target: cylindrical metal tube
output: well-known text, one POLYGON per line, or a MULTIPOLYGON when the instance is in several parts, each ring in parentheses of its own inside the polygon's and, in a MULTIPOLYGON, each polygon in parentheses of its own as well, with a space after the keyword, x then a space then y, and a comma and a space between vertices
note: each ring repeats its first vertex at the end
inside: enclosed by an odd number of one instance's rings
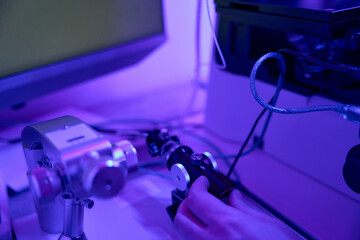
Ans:
POLYGON ((72 196, 69 194, 65 193, 63 196, 64 200, 64 219, 63 234, 65 237, 76 238, 81 238, 82 235, 84 235, 83 227, 84 213, 84 204, 81 202, 74 200, 72 196))

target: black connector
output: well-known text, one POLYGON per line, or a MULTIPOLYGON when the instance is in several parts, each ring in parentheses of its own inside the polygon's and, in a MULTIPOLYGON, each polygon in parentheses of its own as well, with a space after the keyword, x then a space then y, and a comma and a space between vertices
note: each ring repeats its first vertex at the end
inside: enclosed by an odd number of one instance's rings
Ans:
POLYGON ((356 67, 347 67, 346 69, 346 73, 350 76, 358 80, 359 82, 360 80, 360 68, 356 67))

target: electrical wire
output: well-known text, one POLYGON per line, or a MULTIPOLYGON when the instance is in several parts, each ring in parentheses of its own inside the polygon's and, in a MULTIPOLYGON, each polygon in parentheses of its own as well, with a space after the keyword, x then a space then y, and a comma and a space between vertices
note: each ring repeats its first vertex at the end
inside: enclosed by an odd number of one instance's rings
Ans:
POLYGON ((171 180, 171 176, 166 174, 161 173, 156 171, 153 171, 148 169, 142 168, 138 168, 138 171, 143 173, 152 175, 167 179, 171 180))
MULTIPOLYGON (((253 95, 256 101, 265 108, 273 112, 279 113, 290 114, 302 113, 320 111, 332 111, 339 112, 341 108, 342 105, 336 104, 338 105, 326 105, 310 107, 300 108, 293 108, 289 109, 279 108, 271 105, 263 101, 258 94, 255 85, 255 80, 257 72, 259 68, 263 63, 265 61, 271 58, 275 58, 279 61, 280 65, 281 68, 285 69, 285 61, 282 55, 278 53, 272 52, 271 52, 262 56, 254 65, 251 72, 250 77, 250 88, 253 95)), ((280 77, 278 83, 283 84, 284 79, 280 77)))
POLYGON ((243 153, 243 152, 251 137, 259 121, 264 114, 265 114, 266 110, 267 109, 264 109, 257 118, 254 123, 251 129, 244 142, 234 160, 232 165, 231 165, 229 170, 226 176, 228 178, 230 178, 230 176, 234 169, 241 155, 242 157, 243 153))
MULTIPOLYGON (((250 88, 253 95, 255 99, 260 105, 269 110, 273 112, 287 114, 295 114, 312 112, 321 111, 332 111, 336 112, 345 119, 358 123, 360 123, 360 107, 355 105, 349 104, 345 104, 325 105, 315 106, 300 108, 292 108, 288 109, 276 107, 263 101, 258 94, 255 85, 255 81, 257 72, 259 68, 263 63, 265 61, 271 58, 274 58, 278 60, 278 66, 281 71, 285 72, 285 61, 283 56, 279 53, 274 52, 270 52, 262 56, 254 65, 251 72, 250 77, 250 88)), ((360 75, 360 69, 352 67, 347 67, 346 73, 350 75, 355 76, 360 75)), ((282 85, 285 80, 285 76, 284 78, 279 78, 278 83, 282 85)))
MULTIPOLYGON (((234 160, 226 176, 229 178, 231 175, 240 157, 244 155, 244 150, 254 132, 257 125, 260 120, 265 113, 267 109, 265 108, 264 108, 259 115, 255 121, 251 129, 244 142, 234 160)), ((283 58, 279 53, 280 57, 276 55, 277 64, 279 68, 280 73, 279 74, 279 78, 274 95, 273 96, 269 102, 271 105, 275 105, 279 96, 281 88, 282 88, 285 76, 285 63, 283 58)), ((269 123, 272 115, 272 111, 271 113, 270 111, 267 119, 264 125, 260 138, 259 138, 257 143, 253 145, 253 147, 249 150, 250 152, 257 148, 261 143, 262 142, 269 123)))
MULTIPOLYGON (((188 135, 196 139, 209 146, 223 161, 229 168, 231 165, 228 159, 216 145, 216 144, 209 140, 210 139, 205 138, 202 136, 193 132, 194 131, 190 131, 183 129, 179 130, 183 133, 188 135)), ((237 173, 235 172, 234 176, 237 181, 240 179, 237 173)))
POLYGON ((162 125, 166 126, 170 123, 167 121, 163 121, 151 119, 143 118, 128 118, 126 119, 115 119, 103 121, 91 124, 91 125, 95 127, 99 127, 108 125, 117 124, 150 124, 153 126, 158 126, 162 125))
MULTIPOLYGON (((144 124, 142 123, 150 124, 152 127, 161 125, 169 130, 176 130, 181 132, 203 143, 211 148, 219 158, 221 158, 227 166, 231 165, 228 159, 218 147, 213 142, 206 138, 198 134, 193 131, 186 130, 187 127, 194 128, 204 127, 198 124, 184 123, 174 124, 167 121, 159 121, 151 119, 145 119, 135 118, 133 119, 118 119, 101 122, 93 124, 92 127, 97 130, 110 134, 119 134, 123 133, 130 134, 125 130, 119 130, 112 128, 113 129, 107 128, 102 128, 107 125, 118 124, 128 124, 137 123, 144 124)), ((133 134, 140 137, 146 137, 147 130, 135 130, 129 131, 133 134)), ((146 167, 164 164, 164 161, 158 161, 154 162, 144 163, 141 167, 146 167)), ((238 176, 236 172, 235 176, 238 181, 239 177, 238 176)))
MULTIPOLYGON (((196 17, 195 40, 195 69, 194 84, 195 86, 191 94, 189 101, 185 110, 181 117, 183 119, 190 114, 195 102, 200 89, 206 88, 206 85, 200 81, 200 68, 203 64, 200 61, 200 55, 201 57, 200 48, 200 35, 201 37, 200 31, 201 19, 202 5, 202 1, 198 0, 197 3, 196 17)), ((209 4, 208 0, 206 0, 206 6, 209 24, 211 29, 211 33, 220 57, 223 64, 218 68, 222 69, 226 69, 227 65, 223 54, 218 42, 212 22, 209 4)))
POLYGON ((207 13, 211 30, 213 39, 217 49, 222 62, 222 66, 220 66, 220 69, 226 69, 227 67, 227 65, 221 49, 218 42, 215 32, 212 22, 210 11, 209 2, 209 0, 206 0, 207 13))
POLYGON ((0 141, 1 142, 2 142, 6 144, 13 144, 21 142, 23 140, 20 138, 9 139, 3 138, 1 136, 0 141))
POLYGON ((179 123, 172 123, 168 121, 160 121, 151 119, 143 118, 131 118, 127 119, 118 119, 108 120, 92 124, 90 126, 97 131, 111 134, 115 134, 126 135, 126 134, 139 136, 146 137, 149 129, 144 128, 144 129, 121 130, 114 128, 103 128, 107 126, 119 124, 121 125, 136 124, 149 124, 151 128, 165 128, 169 130, 175 130, 189 127, 192 128, 202 128, 203 126, 202 124, 181 122, 181 118, 179 123))
MULTIPOLYGON (((309 234, 300 227, 287 218, 269 205, 253 194, 249 191, 239 182, 241 186, 242 191, 270 212, 275 216, 286 224, 306 239, 316 239, 309 234)), ((282 56, 278 53, 270 53, 265 56, 259 64, 259 61, 255 64, 253 70, 257 66, 257 69, 261 64, 261 63, 269 58, 276 58, 280 74, 279 75, 279 79, 277 84, 275 93, 271 100, 270 100, 268 105, 270 105, 275 108, 275 105, 279 95, 281 89, 285 80, 285 62, 282 56)), ((264 108, 259 115, 255 121, 247 137, 228 172, 227 177, 229 178, 238 161, 240 156, 244 155, 243 152, 258 123, 268 108, 264 108)), ((264 135, 270 120, 272 112, 269 112, 268 118, 264 125, 262 133, 258 141, 261 142, 264 135)), ((256 71, 254 76, 253 71, 250 79, 251 80, 256 78, 256 71)), ((257 147, 255 143, 254 146, 257 147)))
POLYGON ((143 168, 155 166, 164 165, 165 163, 162 159, 161 161, 157 161, 145 162, 141 162, 139 163, 139 167, 143 168))
MULTIPOLYGON (((263 139, 267 129, 270 122, 271 116, 272 116, 272 112, 269 112, 268 116, 263 127, 263 129, 260 135, 253 145, 247 150, 241 153, 240 157, 244 156, 249 154, 260 146, 263 141, 263 139)), ((213 155, 213 157, 217 159, 220 158, 235 159, 237 155, 238 154, 234 154, 230 155, 213 155)))
POLYGON ((316 238, 305 230, 300 226, 295 223, 284 215, 268 204, 256 195, 249 190, 243 185, 239 182, 238 184, 238 188, 242 190, 242 192, 261 206, 274 216, 284 223, 296 232, 304 238, 302 239, 313 240, 318 239, 316 238))
POLYGON ((278 51, 278 53, 287 53, 303 58, 308 61, 315 63, 323 67, 333 70, 342 72, 346 72, 346 68, 341 66, 335 65, 325 62, 322 61, 313 57, 309 56, 305 54, 291 49, 283 48, 278 51))
MULTIPOLYGON (((294 55, 316 64, 320 66, 331 70, 340 72, 345 73, 349 76, 357 80, 358 81, 360 81, 360 68, 353 66, 343 64, 339 65, 336 65, 325 62, 315 58, 307 55, 301 52, 296 51, 291 49, 283 48, 278 51, 278 53, 286 53, 294 55)), ((320 87, 340 87, 345 86, 342 84, 333 84, 335 83, 329 84, 322 84, 316 83, 315 86, 320 87)), ((312 83, 306 83, 309 84, 314 84, 312 83)))
POLYGON ((133 139, 146 137, 147 135, 147 130, 123 130, 104 128, 96 126, 91 126, 90 124, 90 128, 91 127, 95 130, 102 133, 116 135, 124 137, 128 137, 133 139))
MULTIPOLYGON (((238 154, 237 154, 233 163, 227 175, 229 177, 240 157, 252 151, 257 148, 262 141, 266 130, 270 120, 272 112, 291 113, 298 113, 316 111, 327 111, 329 110, 338 112, 344 119, 348 119, 353 121, 359 123, 360 117, 360 108, 356 106, 352 105, 342 105, 324 106, 320 106, 296 109, 281 109, 274 106, 278 96, 281 87, 285 81, 285 69, 286 69, 284 57, 278 53, 269 53, 266 54, 256 62, 251 73, 250 78, 250 84, 252 92, 255 98, 264 108, 264 109, 258 117, 255 122, 238 154), (269 58, 273 58, 277 59, 277 63, 280 70, 280 75, 275 94, 272 100, 275 100, 275 102, 270 101, 269 104, 265 103, 258 95, 256 91, 254 82, 255 82, 256 73, 258 69, 263 62, 269 58), (254 131, 256 126, 263 115, 266 109, 271 110, 267 119, 260 137, 256 143, 247 152, 243 152, 250 138, 254 131)), ((319 60, 307 56, 295 51, 288 49, 283 49, 278 52, 286 52, 300 56, 305 58, 310 61, 314 61, 316 63, 321 63, 324 67, 328 67, 329 64, 322 62, 319 60)), ((331 70, 337 70, 337 66, 331 65, 331 70)))
POLYGON ((34 121, 29 121, 31 120, 25 121, 27 120, 11 121, 1 121, 0 119, 0 126, 3 127, 10 127, 18 125, 27 124, 31 124, 36 122, 34 121))
MULTIPOLYGON (((250 153, 260 146, 260 145, 263 141, 263 139, 270 121, 273 112, 269 112, 268 116, 264 125, 262 132, 260 136, 250 149, 248 151, 244 152, 244 150, 253 134, 258 123, 267 110, 268 109, 263 109, 260 114, 259 114, 252 127, 244 142, 237 155, 233 156, 228 156, 231 157, 235 157, 235 158, 226 176, 229 178, 235 167, 240 157, 246 155, 250 153)), ((271 98, 275 100, 275 97, 271 98)), ((225 157, 227 156, 222 156, 225 157)))
POLYGON ((198 0, 197 3, 196 19, 195 38, 195 61, 196 64, 195 69, 195 78, 196 84, 199 84, 199 73, 201 64, 200 61, 200 33, 201 17, 202 5, 202 1, 200 0, 198 0))

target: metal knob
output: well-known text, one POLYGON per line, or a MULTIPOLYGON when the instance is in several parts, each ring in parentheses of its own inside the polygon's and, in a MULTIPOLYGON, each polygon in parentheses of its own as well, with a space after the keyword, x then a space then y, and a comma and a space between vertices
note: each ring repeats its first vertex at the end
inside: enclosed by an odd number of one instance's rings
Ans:
POLYGON ((83 174, 83 185, 85 190, 97 197, 104 198, 109 198, 117 195, 123 187, 126 181, 126 177, 127 173, 126 167, 121 164, 118 160, 113 159, 109 156, 100 155, 93 152, 86 155, 84 163, 85 164, 83 174))
POLYGON ((209 165, 216 171, 218 170, 218 166, 217 163, 214 158, 211 154, 212 153, 206 152, 204 152, 203 155, 204 155, 208 158, 205 160, 204 159, 205 163, 207 163, 209 165))
POLYGON ((121 162, 125 161, 128 172, 130 172, 135 171, 138 167, 138 161, 137 152, 133 145, 128 141, 127 140, 123 140, 119 142, 118 142, 113 145, 113 153, 114 159, 115 159, 121 162))
POLYGON ((177 163, 173 165, 170 170, 171 174, 172 180, 178 190, 183 191, 187 190, 190 186, 190 176, 187 171, 185 167, 181 164, 179 163, 177 163))
POLYGON ((39 167, 28 172, 28 177, 31 188, 33 193, 40 203, 44 203, 52 201, 63 189, 62 185, 61 180, 57 173, 55 169, 48 169, 44 167, 39 167))

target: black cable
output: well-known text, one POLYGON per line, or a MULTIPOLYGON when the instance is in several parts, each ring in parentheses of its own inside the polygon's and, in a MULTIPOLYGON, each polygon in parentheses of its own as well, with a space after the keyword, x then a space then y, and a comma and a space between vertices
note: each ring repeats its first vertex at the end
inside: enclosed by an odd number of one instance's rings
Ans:
MULTIPOLYGON (((257 125, 260 120, 267 110, 268 109, 264 108, 259 115, 255 121, 250 131, 243 144, 235 158, 233 163, 230 168, 226 176, 228 178, 229 178, 235 167, 239 159, 242 155, 245 148, 254 132, 257 125)), ((276 91, 272 97, 268 104, 273 105, 275 105, 278 98, 279 94, 280 91, 283 86, 280 86, 276 91)), ((285 78, 284 74, 281 70, 280 72, 280 76, 278 77, 282 77, 285 78)), ((277 62, 278 68, 281 69, 279 62, 277 62)), ((284 83, 286 81, 283 81, 283 85, 284 83)), ((270 116, 269 116, 270 118, 272 117, 270 116)), ((259 146, 261 145, 260 143, 259 146)))
MULTIPOLYGON (((283 52, 291 54, 296 56, 301 57, 307 60, 329 69, 346 73, 352 75, 356 75, 351 72, 352 69, 357 75, 360 69, 354 68, 350 68, 350 71, 348 68, 331 64, 322 61, 304 54, 302 53, 291 49, 283 48, 278 51, 278 53, 282 53, 283 52)), ((240 150, 236 156, 232 165, 229 170, 228 174, 226 176, 229 178, 245 148, 253 133, 258 123, 264 114, 266 110, 265 108, 260 114, 254 123, 244 143, 240 149, 240 150)), ((269 102, 272 102, 274 97, 273 97, 271 101, 269 102)))
POLYGON ((308 61, 315 63, 321 66, 332 70, 341 72, 345 73, 349 76, 356 79, 356 80, 360 81, 360 68, 358 67, 351 66, 347 65, 341 66, 328 63, 312 57, 297 51, 290 49, 285 48, 279 50, 278 53, 282 53, 283 52, 291 54, 296 56, 301 57, 308 61))
POLYGON ((278 51, 278 53, 283 53, 283 52, 287 53, 300 57, 304 58, 304 59, 317 64, 326 68, 337 71, 344 72, 346 73, 347 71, 345 67, 334 65, 320 60, 312 57, 305 54, 291 49, 283 48, 278 51))
MULTIPOLYGON (((237 182, 239 189, 269 212, 279 219, 299 234, 306 239, 317 239, 299 226, 283 215, 275 209, 263 201, 258 197, 254 194, 248 190, 239 182, 237 182)), ((358 76, 360 71, 358 68, 350 68, 350 70, 348 68, 330 64, 319 60, 296 51, 289 49, 282 49, 278 51, 279 53, 284 52, 300 57, 324 67, 333 70, 347 73, 350 75, 356 75, 348 72, 353 70, 358 76)), ((237 163, 245 148, 254 132, 257 125, 260 120, 267 110, 268 109, 263 109, 255 121, 248 135, 238 153, 236 156, 234 161, 230 168, 228 173, 226 176, 229 178, 237 163)), ((270 100, 270 104, 274 100, 275 96, 270 100)), ((360 130, 359 132, 359 138, 360 136, 360 130)))
POLYGON ((226 176, 228 178, 229 178, 237 163, 245 148, 251 137, 252 136, 255 129, 258 123, 267 110, 268 109, 263 109, 255 121, 247 137, 239 151, 235 158, 233 163, 230 168, 226 176))
POLYGON ((243 185, 239 182, 237 182, 238 188, 250 198, 253 200, 269 212, 274 216, 280 220, 296 232, 303 237, 308 240, 315 240, 316 238, 302 228, 286 217, 268 204, 262 200, 256 195, 250 191, 243 185))
POLYGON ((13 144, 21 142, 22 140, 21 138, 9 139, 4 138, 0 138, 0 141, 5 143, 8 144, 13 144))
POLYGON ((90 125, 90 127, 91 127, 95 130, 99 132, 101 132, 111 134, 116 134, 117 132, 117 130, 111 129, 106 129, 96 126, 90 125))

